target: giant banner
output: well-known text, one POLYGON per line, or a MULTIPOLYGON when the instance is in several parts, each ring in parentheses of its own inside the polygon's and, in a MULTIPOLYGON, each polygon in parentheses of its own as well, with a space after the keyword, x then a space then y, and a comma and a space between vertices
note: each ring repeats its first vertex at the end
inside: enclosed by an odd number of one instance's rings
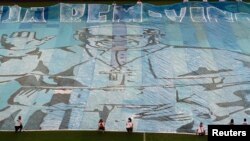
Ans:
POLYGON ((133 119, 135 131, 169 132, 194 132, 201 121, 205 124, 227 124, 233 118, 239 125, 250 113, 250 4, 241 2, 218 2, 214 3, 200 2, 187 2, 170 5, 159 6, 141 3, 131 5, 77 4, 71 4, 61 3, 53 6, 24 8, 16 5, 12 6, 0 6, 0 130, 13 130, 14 124, 18 116, 22 116, 25 130, 42 130, 79 129, 96 130, 99 119, 103 119, 106 123, 106 130, 125 131, 125 124, 129 116, 133 119))

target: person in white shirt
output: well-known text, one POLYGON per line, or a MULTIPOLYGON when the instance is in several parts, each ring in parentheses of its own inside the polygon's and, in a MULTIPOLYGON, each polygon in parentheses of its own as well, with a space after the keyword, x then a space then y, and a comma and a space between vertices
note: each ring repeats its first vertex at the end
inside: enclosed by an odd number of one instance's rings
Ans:
POLYGON ((23 127, 22 122, 21 116, 18 116, 18 118, 15 122, 15 131, 17 134, 18 130, 21 132, 23 127))
POLYGON ((245 117, 242 124, 244 125, 248 125, 247 120, 245 117))
POLYGON ((198 128, 197 129, 196 134, 201 136, 205 135, 205 129, 202 122, 201 122, 198 128))
POLYGON ((133 126, 132 119, 130 118, 128 118, 128 120, 126 124, 126 128, 128 133, 134 132, 133 131, 133 126))

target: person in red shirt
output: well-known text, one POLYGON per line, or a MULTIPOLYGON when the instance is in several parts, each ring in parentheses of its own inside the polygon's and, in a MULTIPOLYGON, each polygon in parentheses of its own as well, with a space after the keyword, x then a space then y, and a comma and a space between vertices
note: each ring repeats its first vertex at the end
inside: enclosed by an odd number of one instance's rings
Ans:
POLYGON ((101 118, 98 123, 98 130, 103 131, 105 131, 105 123, 101 118))

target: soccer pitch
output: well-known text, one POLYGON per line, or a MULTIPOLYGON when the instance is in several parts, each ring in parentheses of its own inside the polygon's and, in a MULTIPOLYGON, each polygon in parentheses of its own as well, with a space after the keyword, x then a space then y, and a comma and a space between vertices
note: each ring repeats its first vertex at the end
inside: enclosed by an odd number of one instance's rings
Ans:
POLYGON ((137 133, 115 132, 108 132, 88 131, 29 131, 20 133, 8 132, 2 132, 4 131, 0 132, 0 140, 5 141, 101 141, 153 141, 167 141, 165 140, 172 141, 207 141, 207 136, 200 136, 185 134, 181 134, 159 133, 137 133))

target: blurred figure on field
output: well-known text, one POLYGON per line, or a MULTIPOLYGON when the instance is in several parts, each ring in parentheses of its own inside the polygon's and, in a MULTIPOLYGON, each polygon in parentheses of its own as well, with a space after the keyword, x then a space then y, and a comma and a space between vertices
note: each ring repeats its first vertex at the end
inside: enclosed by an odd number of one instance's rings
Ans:
POLYGON ((138 0, 137 3, 138 4, 142 4, 141 0, 138 0))
POLYGON ((201 136, 205 135, 205 130, 204 126, 202 122, 201 121, 196 131, 196 134, 201 136))
POLYGON ((15 131, 17 134, 18 130, 21 132, 23 127, 22 122, 21 116, 18 116, 18 118, 15 122, 15 131))
POLYGON ((128 118, 128 120, 126 124, 126 128, 128 133, 134 132, 133 131, 133 123, 131 118, 128 118))
POLYGON ((105 131, 105 123, 101 118, 98 123, 98 130, 101 131, 105 131))
POLYGON ((248 125, 247 120, 245 117, 242 124, 244 125, 248 125))
POLYGON ((231 119, 229 125, 234 125, 234 119, 231 119))

